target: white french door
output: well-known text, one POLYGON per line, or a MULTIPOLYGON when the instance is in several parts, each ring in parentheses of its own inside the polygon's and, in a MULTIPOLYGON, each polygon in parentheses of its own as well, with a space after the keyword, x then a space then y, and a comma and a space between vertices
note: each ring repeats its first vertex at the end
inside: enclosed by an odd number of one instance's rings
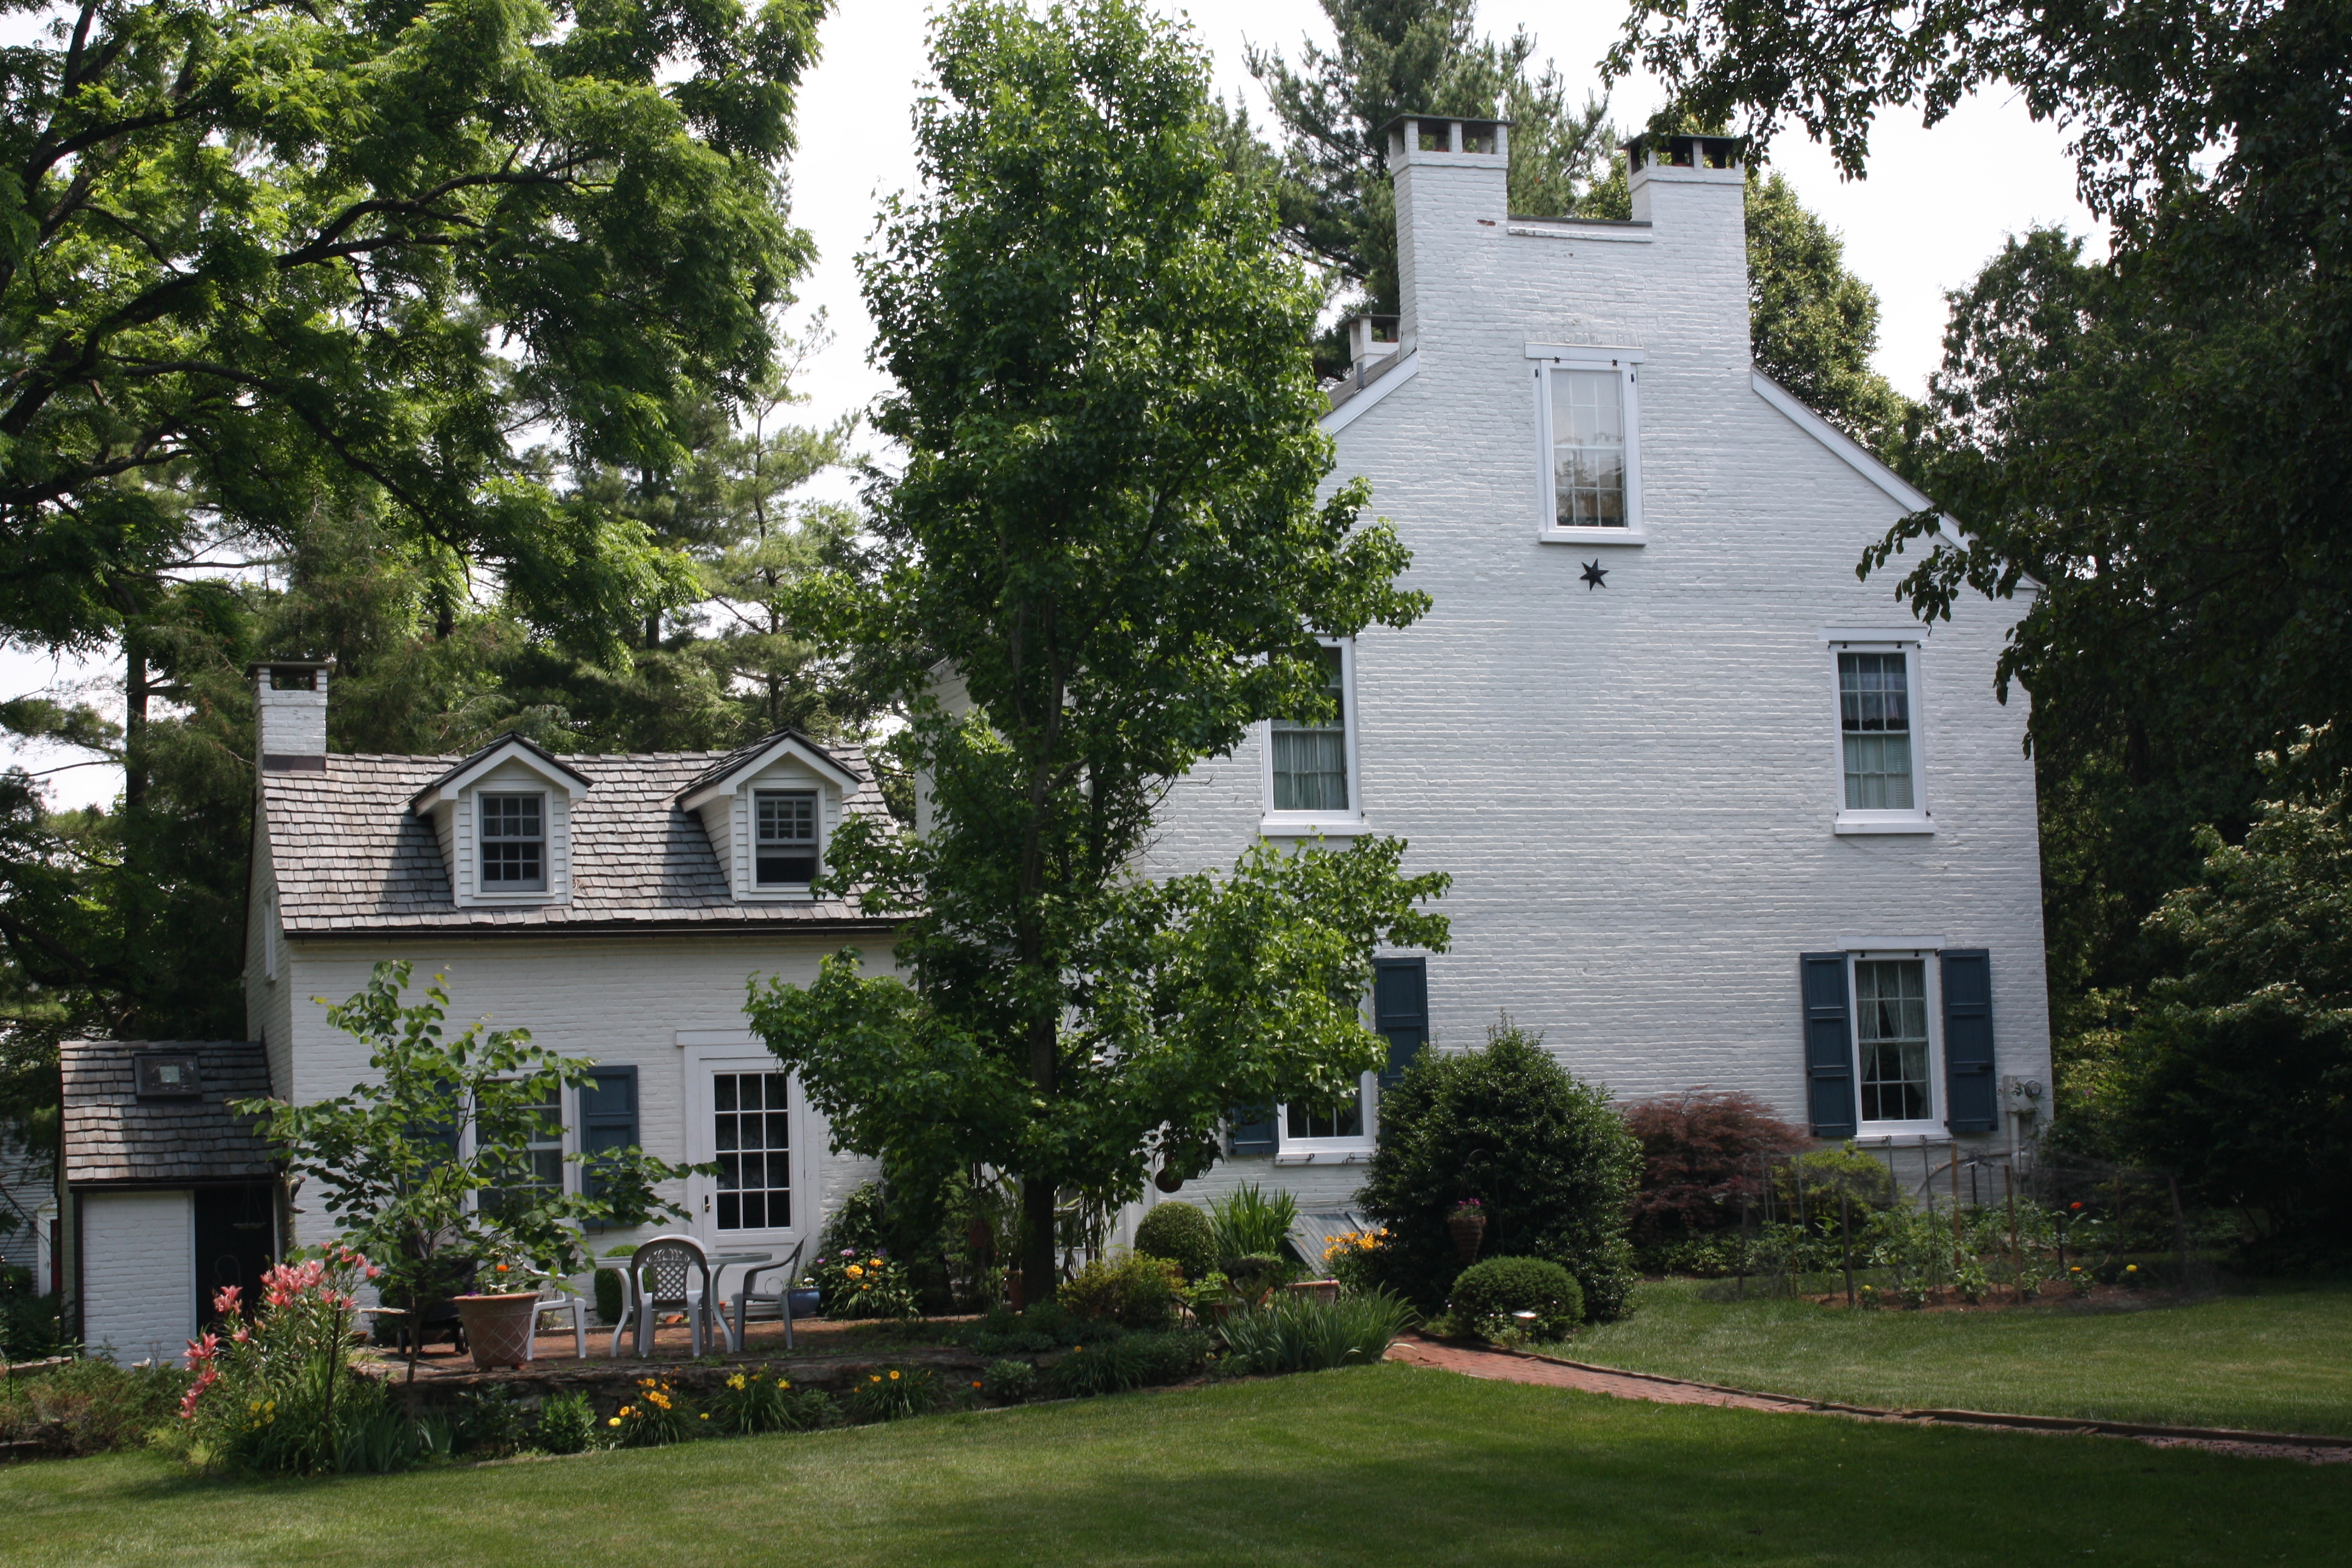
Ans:
POLYGON ((689 1047, 686 1054, 689 1160, 719 1165, 719 1174, 689 1177, 688 1196, 694 1232, 712 1252, 789 1248, 798 1243, 816 1205, 807 1120, 797 1087, 773 1057, 762 1050, 734 1047, 689 1047))

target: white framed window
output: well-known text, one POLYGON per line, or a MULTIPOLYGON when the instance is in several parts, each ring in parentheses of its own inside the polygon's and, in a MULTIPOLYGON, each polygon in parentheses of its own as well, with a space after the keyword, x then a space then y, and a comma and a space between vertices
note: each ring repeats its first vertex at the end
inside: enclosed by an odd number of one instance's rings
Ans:
POLYGON ((510 1194, 519 1196, 535 1188, 561 1193, 567 1189, 566 1140, 561 1085, 549 1087, 545 1099, 532 1108, 540 1113, 541 1123, 527 1143, 501 1185, 482 1194, 484 1206, 494 1212, 501 1201, 510 1194))
POLYGON ((1355 831, 1362 824, 1359 783, 1353 644, 1351 639, 1327 639, 1320 645, 1325 694, 1333 706, 1330 718, 1312 722, 1278 719, 1269 721, 1265 737, 1265 814, 1260 831, 1269 834, 1293 834, 1323 830, 1355 831))
POLYGON ((1934 831, 1926 792, 1922 728, 1921 649, 1916 642, 1832 640, 1829 644, 1835 696, 1836 782, 1835 831, 1841 834, 1923 834, 1934 831))
POLYGON ((543 794, 487 793, 477 797, 481 890, 486 894, 545 891, 547 885, 547 813, 543 794))
POLYGON ((1639 442, 1639 349, 1528 343, 1525 352, 1532 361, 1538 441, 1539 539, 1556 543, 1643 543, 1639 442))
POLYGON ((1286 1104, 1277 1108, 1278 1163, 1311 1163, 1316 1155, 1342 1158, 1368 1153, 1375 1143, 1378 1090, 1376 1075, 1369 1073, 1361 1076, 1353 1095, 1328 1105, 1286 1104))
POLYGON ((760 791, 754 792, 753 846, 755 884, 761 889, 806 885, 815 879, 820 859, 818 832, 819 800, 814 791, 760 791))
POLYGON ((1866 949, 1849 952, 1858 1122, 1861 1136, 1945 1134, 1941 1115, 1941 1052, 1937 967, 1925 951, 1884 951, 1866 949))

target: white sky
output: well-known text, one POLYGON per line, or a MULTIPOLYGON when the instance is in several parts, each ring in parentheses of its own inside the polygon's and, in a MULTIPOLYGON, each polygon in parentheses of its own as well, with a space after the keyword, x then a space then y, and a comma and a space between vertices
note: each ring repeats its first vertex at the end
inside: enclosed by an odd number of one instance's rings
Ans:
MULTIPOLYGON (((1884 309, 1877 365, 1901 390, 1916 395, 1939 360, 1946 291, 1965 286, 2008 236, 2041 223, 2095 232, 2094 221, 2074 198, 2073 165, 2054 128, 2035 125, 2014 100, 1972 100, 1933 131, 1921 131, 1914 114, 1889 115, 1874 140, 1870 179, 1842 183, 1826 155, 1793 131, 1777 141, 1773 157, 1806 204, 1845 237, 1847 265, 1877 290, 1884 309)), ((836 0, 840 13, 823 25, 824 58, 803 84, 799 101, 800 153, 793 167, 793 220, 814 234, 820 258, 800 290, 803 309, 824 308, 836 342, 807 366, 800 382, 812 424, 866 405, 884 385, 866 360, 872 329, 860 300, 852 258, 868 243, 879 196, 914 181, 910 110, 924 65, 926 5, 919 0, 836 0)), ((1279 47, 1295 58, 1301 35, 1328 36, 1315 0, 1160 0, 1163 12, 1187 15, 1213 56, 1218 90, 1244 94, 1263 129, 1265 107, 1243 62, 1244 41, 1279 47)), ((1522 23, 1537 35, 1539 56, 1557 59, 1575 100, 1598 80, 1597 62, 1614 37, 1622 14, 1614 0, 1551 5, 1487 0, 1481 16, 1487 32, 1506 36, 1522 23)), ((12 697, 107 674, 13 650, 0 650, 0 694, 12 697)), ((85 765, 49 778, 54 805, 110 801, 120 789, 119 769, 85 765)), ((1650 82, 1624 82, 1610 106, 1619 125, 1634 129, 1658 100, 1650 82)), ((0 764, 12 755, 36 770, 78 762, 78 755, 0 743, 0 764)), ((8 17, 10 36, 29 30, 26 18, 8 17)))

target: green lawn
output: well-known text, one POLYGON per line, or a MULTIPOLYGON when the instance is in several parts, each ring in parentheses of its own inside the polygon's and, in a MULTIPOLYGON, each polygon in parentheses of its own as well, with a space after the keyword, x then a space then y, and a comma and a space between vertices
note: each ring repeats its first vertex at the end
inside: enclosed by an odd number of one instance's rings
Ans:
POLYGON ((2057 1302, 1995 1312, 1849 1311, 1784 1300, 1709 1301, 1695 1281, 1644 1284, 1629 1320, 1585 1331, 1564 1352, 1577 1359, 1759 1390, 1885 1406, 1946 1407, 2352 1436, 2352 1285, 2265 1286, 2256 1292, 2130 1310, 2089 1310, 2057 1302))
POLYGON ((21 1565, 394 1565, 542 1568, 808 1562, 840 1568, 866 1564, 1706 1563, 1993 1564, 2338 1563, 2352 1531, 2352 1469, 2153 1449, 2119 1440, 1865 1425, 1837 1418, 1655 1405, 1390 1366, 830 1432, 304 1484, 194 1479, 152 1455, 24 1465, 0 1473, 10 1563, 21 1565))

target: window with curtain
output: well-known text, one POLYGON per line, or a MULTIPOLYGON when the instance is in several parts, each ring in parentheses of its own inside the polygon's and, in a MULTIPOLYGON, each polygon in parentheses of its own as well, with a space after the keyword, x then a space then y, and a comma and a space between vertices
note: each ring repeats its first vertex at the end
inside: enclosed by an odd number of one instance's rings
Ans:
POLYGON ((1307 723, 1277 719, 1274 721, 1271 733, 1274 809, 1278 812, 1346 812, 1351 808, 1348 763, 1348 715, 1341 649, 1333 646, 1321 649, 1326 693, 1333 705, 1333 717, 1328 722, 1307 723))
POLYGON ((1549 374, 1554 522, 1562 528, 1627 527, 1625 421, 1621 372, 1614 369, 1553 369, 1549 374))
POLYGON ((1932 1118, 1929 1029, 1924 959, 1857 959, 1853 964, 1857 1039, 1861 1069, 1862 1121, 1924 1121, 1932 1118))
POLYGON ((1907 654, 1897 652, 1840 652, 1838 661, 1846 808, 1850 810, 1912 810, 1916 807, 1907 654))

